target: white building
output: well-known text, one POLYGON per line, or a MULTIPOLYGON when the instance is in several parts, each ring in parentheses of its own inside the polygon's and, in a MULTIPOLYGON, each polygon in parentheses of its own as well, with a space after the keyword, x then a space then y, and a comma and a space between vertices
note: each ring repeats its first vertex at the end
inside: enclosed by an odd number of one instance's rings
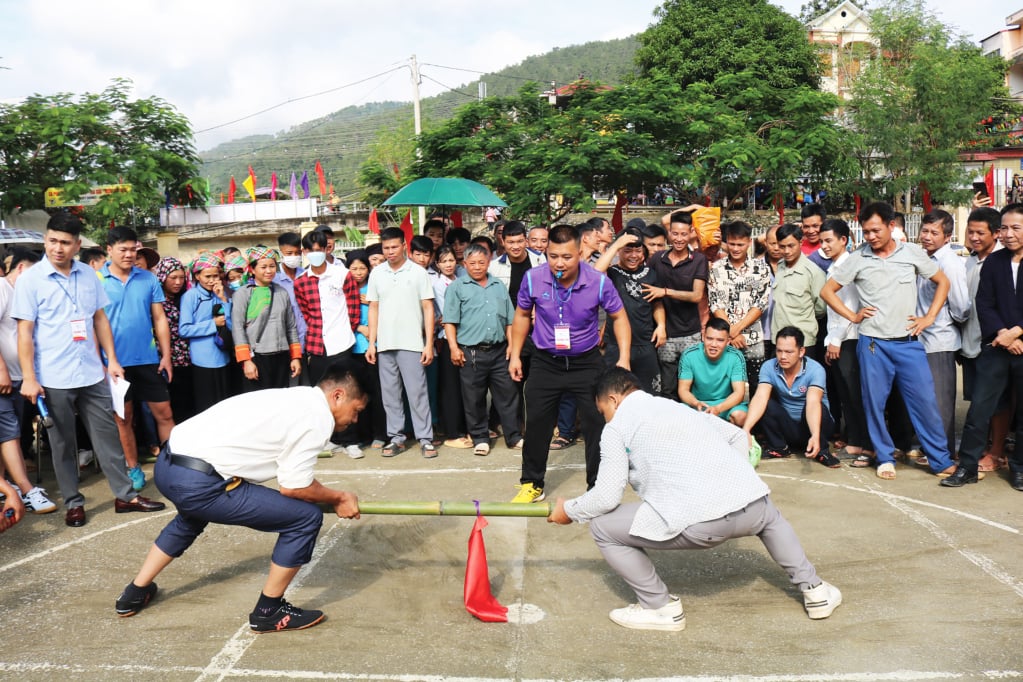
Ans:
POLYGON ((1012 97, 1023 100, 1023 10, 1019 10, 1006 18, 1007 27, 981 41, 981 49, 983 54, 995 54, 1009 61, 1011 66, 1006 78, 1006 84, 1012 97))
POLYGON ((808 39, 819 47, 822 63, 821 89, 837 95, 844 100, 848 97, 852 81, 859 72, 863 61, 875 53, 875 42, 871 34, 867 13, 847 0, 830 11, 815 18, 807 24, 808 39))

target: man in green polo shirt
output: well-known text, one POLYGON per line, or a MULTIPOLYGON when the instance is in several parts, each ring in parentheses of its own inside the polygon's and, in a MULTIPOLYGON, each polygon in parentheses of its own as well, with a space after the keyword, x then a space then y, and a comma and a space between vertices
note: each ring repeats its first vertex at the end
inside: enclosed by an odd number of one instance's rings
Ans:
POLYGON ((803 255, 801 248, 803 234, 801 228, 794 224, 786 224, 777 228, 777 241, 782 254, 782 260, 779 264, 773 288, 774 304, 771 323, 772 342, 781 329, 792 325, 804 333, 806 356, 818 361, 824 360, 816 356, 816 341, 819 329, 818 319, 826 315, 826 306, 819 294, 826 281, 823 270, 803 255))
POLYGON ((678 395, 683 403, 697 410, 721 417, 740 427, 744 424, 748 407, 745 397, 747 379, 745 359, 743 353, 729 344, 730 329, 728 321, 721 318, 711 317, 703 333, 703 342, 685 350, 680 361, 678 375, 678 395))
POLYGON ((508 372, 509 351, 507 341, 515 311, 507 290, 501 280, 488 274, 490 259, 484 247, 474 243, 465 250, 464 263, 467 273, 450 284, 445 294, 443 317, 445 336, 450 348, 452 363, 460 368, 461 389, 467 428, 473 441, 475 454, 484 456, 490 453, 489 430, 487 421, 486 394, 488 389, 501 422, 507 446, 512 449, 521 449, 523 439, 518 425, 519 397, 518 391, 508 372))

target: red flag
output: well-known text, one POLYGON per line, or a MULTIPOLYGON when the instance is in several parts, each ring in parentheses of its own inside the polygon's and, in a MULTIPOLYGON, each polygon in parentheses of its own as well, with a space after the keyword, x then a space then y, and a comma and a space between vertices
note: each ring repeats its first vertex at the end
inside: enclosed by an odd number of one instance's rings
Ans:
POLYGON ((491 592, 485 546, 482 531, 488 524, 484 516, 477 516, 468 541, 468 554, 464 586, 464 602, 466 610, 477 618, 485 622, 507 622, 507 607, 500 604, 491 592))
POLYGON ((463 217, 461 211, 456 210, 451 212, 450 217, 453 227, 458 228, 463 227, 463 217))
POLYGON ((992 164, 988 169, 984 177, 984 180, 988 195, 991 199, 991 206, 995 204, 994 196, 995 198, 994 173, 994 165, 992 164))
POLYGON ((404 234, 406 247, 408 250, 410 247, 411 240, 413 236, 413 225, 411 211, 409 211, 401 223, 400 228, 404 234))
POLYGON ((855 209, 856 218, 858 221, 861 208, 861 198, 858 194, 854 194, 855 209))
POLYGON ((317 175, 321 198, 327 195, 327 190, 324 171, 319 160, 317 160, 314 168, 316 175, 317 175))
POLYGON ((776 193, 774 199, 774 203, 779 219, 779 225, 784 224, 784 204, 783 199, 781 193, 776 193))
POLYGON ((370 231, 376 234, 380 233, 378 216, 375 207, 371 212, 369 216, 368 225, 370 231))
POLYGON ((276 200, 276 194, 278 183, 276 172, 272 172, 271 181, 271 187, 270 196, 271 200, 276 200))
POLYGON ((616 233, 621 231, 623 228, 623 211, 627 198, 626 194, 623 192, 616 192, 616 201, 611 223, 616 233))
POLYGON ((230 179, 228 194, 228 203, 232 205, 235 201, 235 196, 237 187, 235 179, 233 174, 230 179))
POLYGON ((933 209, 931 193, 928 189, 924 188, 923 191, 922 200, 924 212, 927 213, 931 212, 933 209))

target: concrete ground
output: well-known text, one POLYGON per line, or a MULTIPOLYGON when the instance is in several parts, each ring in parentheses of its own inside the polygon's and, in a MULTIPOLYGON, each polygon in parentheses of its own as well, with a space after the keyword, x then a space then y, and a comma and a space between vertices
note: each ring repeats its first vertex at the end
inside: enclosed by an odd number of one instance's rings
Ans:
MULTIPOLYGON (((320 679, 411 681, 464 680, 862 680, 1003 679, 1023 677, 1023 498, 998 474, 959 490, 942 489, 929 473, 901 465, 896 482, 879 481, 870 469, 828 469, 801 458, 763 463, 759 470, 822 576, 843 590, 844 604, 826 621, 809 621, 798 593, 756 539, 742 539, 708 551, 657 553, 654 559, 664 579, 682 598, 689 627, 682 633, 629 631, 609 622, 606 612, 634 600, 622 582, 608 570, 584 526, 555 527, 540 519, 492 518, 485 534, 493 591, 517 622, 492 625, 475 620, 462 607, 462 586, 471 518, 378 516, 349 521, 327 517, 313 562, 301 573, 287 596, 298 605, 325 609, 329 620, 308 631, 257 636, 249 633, 246 620, 262 584, 274 537, 245 529, 214 526, 159 578, 160 592, 152 605, 133 618, 116 618, 113 601, 134 574, 153 539, 173 513, 115 515, 105 478, 93 472, 83 480, 90 522, 83 528, 67 528, 60 513, 30 517, 0 538, 0 678, 24 680, 81 679, 125 680, 320 679)), ((355 491, 365 500, 510 500, 521 460, 501 445, 486 459, 443 447, 439 459, 424 461, 414 449, 388 461, 371 449, 364 460, 320 459, 319 479, 355 491)), ((584 491, 581 445, 552 454, 547 494, 572 497, 584 491)))

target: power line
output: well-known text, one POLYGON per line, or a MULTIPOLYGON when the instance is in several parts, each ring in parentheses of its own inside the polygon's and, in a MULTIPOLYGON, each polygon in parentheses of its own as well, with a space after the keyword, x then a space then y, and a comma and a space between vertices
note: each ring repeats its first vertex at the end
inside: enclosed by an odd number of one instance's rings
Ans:
POLYGON ((235 124, 268 112, 289 104, 328 94, 357 85, 394 72, 407 67, 403 66, 398 66, 360 80, 323 91, 287 100, 256 112, 228 122, 220 124, 193 132, 196 135, 207 132, 235 124))

